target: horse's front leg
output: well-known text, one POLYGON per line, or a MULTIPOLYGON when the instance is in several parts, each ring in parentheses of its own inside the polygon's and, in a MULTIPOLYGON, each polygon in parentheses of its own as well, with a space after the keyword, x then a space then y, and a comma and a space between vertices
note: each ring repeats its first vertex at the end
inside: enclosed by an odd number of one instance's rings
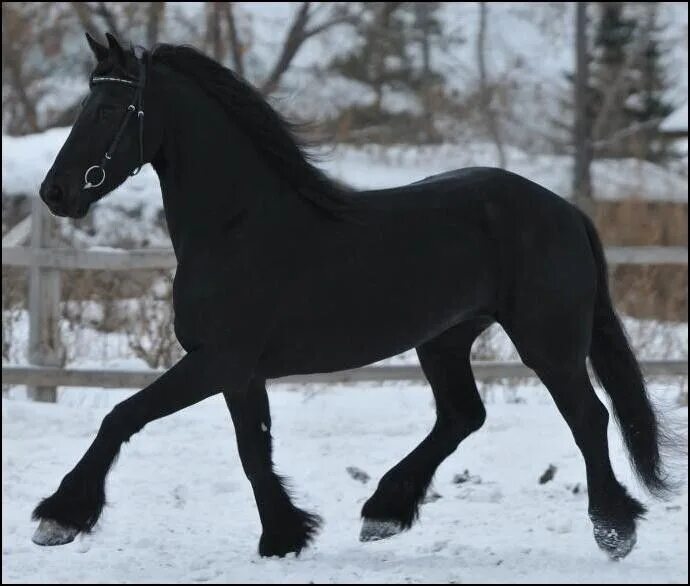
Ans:
POLYGON ((174 366, 149 386, 120 403, 103 419, 96 438, 77 465, 65 476, 56 492, 41 502, 34 511, 33 517, 41 523, 32 538, 38 545, 60 545, 72 541, 78 533, 90 531, 98 520, 105 502, 105 478, 123 443, 150 422, 180 410, 227 389, 245 391, 256 362, 255 357, 245 350, 216 346, 200 348, 186 355, 174 366))
POLYGON ((263 530, 259 545, 259 553, 263 556, 284 556, 289 553, 299 553, 311 540, 319 527, 320 517, 302 510, 293 504, 284 486, 283 479, 274 472, 272 458, 271 421, 269 403, 264 379, 255 378, 251 382, 246 393, 227 391, 223 391, 235 428, 238 448, 243 468, 252 486, 263 530))

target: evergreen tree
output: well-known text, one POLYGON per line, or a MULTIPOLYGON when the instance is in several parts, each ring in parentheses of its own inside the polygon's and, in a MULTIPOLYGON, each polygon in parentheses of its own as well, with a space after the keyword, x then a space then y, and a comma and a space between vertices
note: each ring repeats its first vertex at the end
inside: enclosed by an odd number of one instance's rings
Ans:
MULTIPOLYGON (((660 41, 665 31, 658 21, 658 3, 633 3, 608 2, 595 4, 590 14, 591 41, 587 105, 588 126, 591 130, 595 158, 618 157, 631 157, 663 162, 669 155, 667 144, 659 139, 658 128, 663 119, 673 111, 673 105, 665 99, 668 82, 664 66, 665 49, 660 41)), ((563 120, 553 120, 555 128, 573 130, 563 120)), ((569 96, 562 101, 564 109, 573 109, 573 100, 569 96)), ((574 75, 569 73, 565 76, 574 84, 574 75)))
POLYGON ((349 113, 353 125, 362 127, 374 124, 389 124, 397 118, 406 118, 405 130, 410 130, 412 126, 428 136, 416 138, 429 139, 435 134, 430 109, 429 90, 437 85, 442 79, 439 73, 435 70, 431 50, 441 37, 442 33, 438 12, 441 3, 366 2, 361 5, 361 20, 357 28, 358 39, 351 51, 333 59, 328 68, 347 78, 363 84, 372 90, 373 98, 370 103, 363 107, 352 108, 349 113), (402 107, 388 108, 385 103, 386 95, 393 92, 410 102, 402 107), (410 115, 416 115, 418 124, 410 124, 410 115), (400 110, 407 110, 403 116, 400 110))
POLYGON ((625 110, 626 97, 633 84, 634 73, 631 67, 633 58, 632 54, 637 22, 633 19, 624 16, 624 4, 619 2, 605 2, 597 4, 598 12, 593 40, 593 57, 590 67, 590 98, 589 102, 594 142, 605 143, 595 150, 605 156, 619 156, 628 154, 621 150, 619 141, 615 141, 615 136, 631 125, 631 121, 625 110), (606 142, 614 139, 613 143, 606 142))
POLYGON ((668 86, 663 64, 663 49, 658 39, 662 37, 665 28, 658 24, 658 3, 646 3, 641 7, 644 11, 642 28, 643 40, 643 49, 640 58, 638 74, 634 86, 635 92, 625 104, 626 114, 642 128, 638 142, 642 157, 651 160, 663 160, 669 155, 666 144, 655 140, 656 130, 661 121, 669 115, 674 109, 673 105, 665 99, 665 91, 668 86))
POLYGON ((672 106, 663 98, 666 87, 662 61, 662 51, 658 39, 661 29, 657 24, 656 13, 657 3, 645 3, 642 7, 648 14, 639 15, 640 7, 618 2, 599 3, 591 69, 590 103, 596 152, 600 156, 629 156, 657 160, 663 157, 663 150, 654 143, 655 131, 662 119, 672 111, 672 106))

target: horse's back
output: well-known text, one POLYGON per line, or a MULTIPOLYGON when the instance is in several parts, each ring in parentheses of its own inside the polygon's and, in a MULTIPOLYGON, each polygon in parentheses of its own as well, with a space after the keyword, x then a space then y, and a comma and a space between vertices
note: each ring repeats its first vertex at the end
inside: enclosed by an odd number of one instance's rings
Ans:
POLYGON ((452 181, 461 182, 479 178, 485 178, 489 176, 497 176, 503 173, 509 173, 505 170, 500 168, 478 166, 480 167, 466 167, 440 173, 426 177, 410 184, 411 185, 427 184, 436 182, 447 181, 452 181))
POLYGON ((572 214, 568 209, 573 207, 566 200, 544 187, 520 175, 504 169, 492 167, 465 167, 433 175, 406 185, 382 189, 363 191, 358 194, 356 200, 359 206, 365 210, 389 212, 408 209, 417 211, 442 209, 452 214, 454 210, 462 210, 476 205, 485 206, 497 206, 512 216, 515 208, 530 208, 557 214, 561 213, 572 214))

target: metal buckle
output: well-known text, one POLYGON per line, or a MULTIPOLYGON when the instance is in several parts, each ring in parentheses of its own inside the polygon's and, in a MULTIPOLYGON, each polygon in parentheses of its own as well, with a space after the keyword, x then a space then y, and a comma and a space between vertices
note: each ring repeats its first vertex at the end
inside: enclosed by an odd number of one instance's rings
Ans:
POLYGON ((106 175, 105 169, 100 165, 93 165, 85 172, 84 179, 85 184, 82 190, 84 190, 100 186, 104 182, 106 175), (101 169, 102 177, 98 183, 91 183, 88 179, 88 174, 94 169, 101 169))

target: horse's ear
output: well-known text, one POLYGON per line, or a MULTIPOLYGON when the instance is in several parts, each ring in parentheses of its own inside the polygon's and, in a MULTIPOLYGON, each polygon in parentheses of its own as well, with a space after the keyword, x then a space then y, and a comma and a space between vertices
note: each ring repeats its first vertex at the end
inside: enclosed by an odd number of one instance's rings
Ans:
POLYGON ((109 49, 112 54, 117 60, 123 66, 126 62, 125 52, 115 37, 109 33, 106 33, 106 38, 108 42, 109 49))
POLYGON ((108 49, 97 41, 86 31, 85 35, 90 48, 99 62, 104 60, 108 55, 108 49))

